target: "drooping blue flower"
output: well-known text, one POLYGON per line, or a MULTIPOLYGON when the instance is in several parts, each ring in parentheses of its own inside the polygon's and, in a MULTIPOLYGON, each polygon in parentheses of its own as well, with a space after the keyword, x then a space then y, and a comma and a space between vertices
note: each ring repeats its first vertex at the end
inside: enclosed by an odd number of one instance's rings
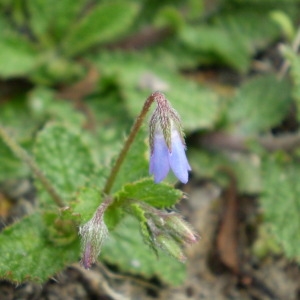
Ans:
POLYGON ((156 99, 158 105, 152 116, 150 123, 150 139, 149 137, 151 151, 150 154, 150 165, 149 170, 150 174, 154 175, 154 181, 157 183, 161 182, 167 175, 170 169, 171 168, 176 177, 183 183, 187 183, 188 179, 188 173, 191 169, 185 153, 186 147, 184 141, 180 118, 178 114, 171 106, 162 94, 160 94, 160 98, 156 99))
POLYGON ((185 145, 183 144, 179 134, 177 130, 172 130, 171 135, 171 150, 169 150, 164 137, 162 133, 158 133, 154 134, 153 150, 150 156, 150 169, 149 167, 150 174, 154 175, 154 181, 157 183, 161 182, 167 175, 170 169, 171 168, 176 177, 183 183, 188 183, 188 172, 191 168, 186 157, 185 150, 185 145))

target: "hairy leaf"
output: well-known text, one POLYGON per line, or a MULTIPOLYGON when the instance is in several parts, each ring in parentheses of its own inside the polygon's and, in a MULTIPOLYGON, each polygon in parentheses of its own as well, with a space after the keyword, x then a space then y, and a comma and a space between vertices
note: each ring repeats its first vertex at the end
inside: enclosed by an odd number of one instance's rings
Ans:
POLYGON ((58 245, 51 242, 48 238, 47 228, 43 222, 40 214, 36 213, 25 218, 10 226, 5 228, 1 233, 0 238, 0 249, 1 253, 0 262, 0 277, 19 283, 25 281, 31 280, 39 282, 43 282, 59 271, 68 264, 78 260, 79 254, 79 238, 73 241, 64 245, 58 245))
POLYGON ((282 157, 272 157, 268 159, 266 158, 263 165, 263 191, 261 199, 261 203, 266 221, 269 222, 273 232, 277 240, 282 246, 287 256, 291 258, 299 257, 300 253, 299 247, 300 233, 300 223, 299 219, 300 209, 300 193, 299 178, 300 174, 299 164, 290 160, 286 155, 282 157))
POLYGON ((121 191, 116 194, 116 196, 119 201, 134 200, 142 201, 152 206, 159 208, 163 208, 170 207, 174 205, 181 199, 183 195, 181 191, 173 188, 173 187, 167 184, 162 183, 158 184, 154 183, 153 178, 147 178, 133 183, 129 183, 124 186, 121 191))
MULTIPOLYGON (((35 154, 37 163, 46 176, 57 190, 61 197, 66 201, 70 200, 71 198, 79 188, 83 186, 92 175, 95 169, 91 154, 88 148, 83 141, 79 133, 74 132, 67 126, 56 124, 50 124, 43 129, 38 135, 35 146, 35 154)), ((40 199, 49 203, 49 197, 39 184, 40 199)))

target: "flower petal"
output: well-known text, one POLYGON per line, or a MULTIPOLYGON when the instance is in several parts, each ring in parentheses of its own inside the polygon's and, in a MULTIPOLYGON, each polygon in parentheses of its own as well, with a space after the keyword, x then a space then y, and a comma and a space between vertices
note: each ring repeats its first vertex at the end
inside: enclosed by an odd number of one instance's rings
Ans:
POLYGON ((187 183, 188 179, 188 173, 191 169, 191 168, 186 157, 185 151, 185 147, 183 143, 177 130, 173 130, 172 133, 172 151, 169 155, 169 160, 171 168, 177 178, 183 183, 187 183))
POLYGON ((153 152, 150 157, 150 165, 149 172, 154 175, 154 180, 157 184, 158 183, 164 179, 167 175, 170 169, 168 156, 169 152, 166 143, 162 134, 155 134, 154 139, 153 148, 153 152))

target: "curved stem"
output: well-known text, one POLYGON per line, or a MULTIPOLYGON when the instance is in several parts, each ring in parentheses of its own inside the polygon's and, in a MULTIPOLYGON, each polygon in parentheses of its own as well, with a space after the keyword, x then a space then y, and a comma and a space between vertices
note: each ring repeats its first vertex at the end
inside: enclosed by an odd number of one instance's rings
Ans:
POLYGON ((14 154, 25 163, 27 164, 36 177, 42 184, 45 189, 50 195, 56 204, 60 207, 64 207, 65 205, 63 201, 54 187, 48 179, 39 168, 36 163, 24 149, 17 144, 17 142, 12 139, 7 132, 4 127, 0 124, 0 136, 3 140, 5 144, 9 147, 14 154))
POLYGON ((151 105, 156 98, 160 93, 158 92, 153 92, 147 99, 140 113, 132 127, 128 137, 113 167, 107 180, 103 191, 105 195, 106 194, 109 194, 114 183, 116 177, 130 147, 135 138, 138 131, 141 126, 144 119, 151 105))

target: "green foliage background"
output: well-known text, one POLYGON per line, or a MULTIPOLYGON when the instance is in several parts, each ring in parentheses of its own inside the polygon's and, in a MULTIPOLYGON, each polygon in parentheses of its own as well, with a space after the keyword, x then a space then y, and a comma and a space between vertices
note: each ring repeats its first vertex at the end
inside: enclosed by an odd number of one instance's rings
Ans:
MULTIPOLYGON (((239 192, 258 195, 264 223, 272 228, 272 236, 289 258, 299 257, 299 236, 300 192, 297 182, 300 172, 298 141, 300 101, 300 59, 291 45, 296 36, 300 10, 298 0, 201 1, 197 0, 155 1, 51 0, 2 0, 0 6, 0 124, 5 127, 17 142, 32 155, 41 169, 68 204, 68 210, 58 212, 48 194, 36 179, 38 207, 36 212, 5 228, 0 235, 0 276, 18 282, 28 279, 44 281, 67 264, 79 260, 80 248, 77 232, 78 226, 89 219, 102 200, 100 193, 113 162, 135 117, 152 91, 161 90, 180 114, 188 137, 193 133, 200 141, 203 135, 220 132, 227 136, 237 137, 243 141, 243 151, 218 147, 212 150, 191 142, 188 153, 195 177, 215 180, 221 185, 227 184, 218 171, 220 166, 228 166, 237 177, 239 192), (206 70, 228 71, 236 80, 233 85, 228 78, 218 86, 206 78, 198 80, 196 75, 206 70), (293 147, 265 147, 262 141, 271 137, 277 141, 286 136, 293 136, 296 141, 293 147), (290 70, 279 79, 280 64, 275 59, 290 63, 290 70), (291 119, 295 125, 292 129, 284 127, 285 122, 291 119), (272 51, 277 53, 272 61, 272 51), (279 53, 278 43, 283 44, 279 53)), ((100 258, 124 271, 150 278, 156 276, 166 283, 179 284, 184 280, 185 266, 164 255, 158 261, 153 253, 149 254, 140 233, 143 229, 143 211, 138 211, 139 216, 126 216, 117 208, 112 208, 107 219, 108 227, 113 230, 100 258)), ((142 128, 118 176, 113 188, 114 197, 120 202, 135 198, 162 209, 174 206, 183 195, 168 184, 156 185, 148 177, 148 163, 147 128, 142 128)), ((33 176, 29 170, 0 138, 0 181, 33 176)))

